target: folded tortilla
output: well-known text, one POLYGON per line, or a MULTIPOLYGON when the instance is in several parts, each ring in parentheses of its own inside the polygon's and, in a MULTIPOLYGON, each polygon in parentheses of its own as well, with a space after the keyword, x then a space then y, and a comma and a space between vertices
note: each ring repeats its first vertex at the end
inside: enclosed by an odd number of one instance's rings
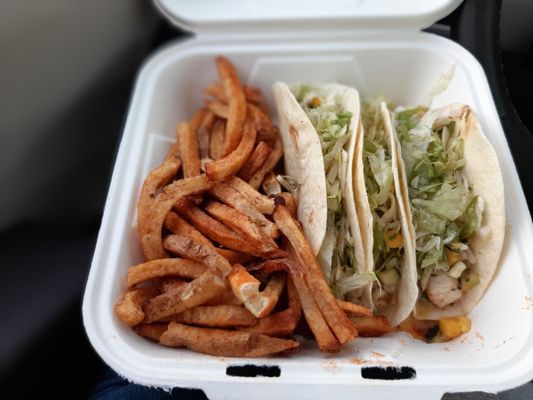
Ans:
POLYGON ((371 307, 370 283, 374 275, 368 270, 353 196, 353 164, 356 134, 359 123, 359 95, 355 89, 336 84, 312 85, 300 85, 289 88, 285 83, 276 83, 273 88, 280 120, 279 126, 284 148, 285 171, 288 176, 297 183, 298 189, 294 191, 298 205, 298 218, 321 266, 326 280, 336 297, 371 307))
POLYGON ((505 232, 504 185, 496 153, 482 132, 474 112, 466 105, 453 104, 426 112, 422 109, 412 109, 395 113, 393 120, 396 136, 402 147, 398 148, 402 185, 409 190, 409 206, 406 211, 412 213, 409 223, 413 242, 416 248, 416 264, 420 294, 413 312, 415 319, 437 319, 462 316, 470 312, 481 299, 497 270, 505 232))
POLYGON ((362 114, 362 124, 356 139, 354 173, 354 181, 356 208, 360 224, 368 271, 373 271, 377 276, 377 281, 372 284, 372 297, 375 313, 385 315, 393 327, 407 318, 412 311, 418 295, 416 276, 414 241, 407 222, 409 218, 406 197, 401 195, 406 192, 406 188, 402 188, 397 149, 398 145, 392 130, 391 119, 387 106, 384 102, 364 103, 362 114))

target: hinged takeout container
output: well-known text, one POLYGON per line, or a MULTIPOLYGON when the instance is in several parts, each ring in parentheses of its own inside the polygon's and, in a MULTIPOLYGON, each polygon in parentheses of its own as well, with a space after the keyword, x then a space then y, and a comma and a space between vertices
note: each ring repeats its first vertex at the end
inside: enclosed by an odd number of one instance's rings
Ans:
POLYGON ((194 38, 167 46, 149 58, 139 74, 117 158, 83 304, 84 324, 91 343, 106 363, 131 382, 166 388, 177 387, 201 388, 210 399, 330 398, 391 399, 439 399, 444 392, 481 390, 493 392, 516 386, 533 378, 533 229, 523 193, 483 70, 471 54, 452 41, 420 31, 452 11, 461 0, 406 1, 386 0, 336 0, 325 2, 317 0, 226 1, 206 0, 194 2, 158 0, 156 6, 175 23, 197 33, 194 38), (160 163, 175 135, 175 125, 180 120, 188 119, 202 101, 202 89, 217 77, 212 58, 220 53, 234 62, 244 82, 261 87, 272 105, 271 85, 276 81, 297 82, 338 81, 356 88, 364 95, 385 95, 398 104, 415 105, 428 100, 429 93, 440 75, 455 64, 455 76, 447 91, 434 100, 434 107, 451 102, 462 102, 473 106, 485 133, 497 152, 505 183, 505 198, 508 227, 498 273, 481 302, 470 314, 473 328, 469 334, 450 343, 428 344, 414 340, 404 333, 373 339, 359 338, 337 355, 321 354, 314 343, 304 343, 297 353, 289 356, 254 359, 219 358, 154 344, 138 336, 114 315, 113 306, 123 289, 127 267, 143 261, 136 229, 136 203, 142 183, 149 171, 160 163), (243 377, 237 366, 250 365, 275 367, 268 369, 259 368, 259 377, 243 377))

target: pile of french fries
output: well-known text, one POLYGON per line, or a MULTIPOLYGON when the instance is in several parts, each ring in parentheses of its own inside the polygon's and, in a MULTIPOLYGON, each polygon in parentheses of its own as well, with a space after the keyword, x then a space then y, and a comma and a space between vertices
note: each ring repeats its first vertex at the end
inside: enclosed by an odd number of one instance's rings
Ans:
POLYGON ((220 356, 253 357, 292 351, 300 345, 292 335, 310 330, 322 352, 335 352, 358 336, 380 336, 392 330, 387 321, 363 307, 335 299, 324 279, 311 248, 296 219, 296 201, 291 193, 283 191, 274 174, 283 153, 282 143, 268 113, 263 96, 257 88, 242 86, 233 65, 225 57, 217 57, 215 61, 220 80, 206 88, 206 105, 188 121, 177 124, 177 139, 162 164, 150 173, 143 185, 138 202, 138 229, 145 262, 129 268, 126 281, 127 289, 115 306, 116 315, 139 334, 166 346, 185 347, 198 352, 220 356))

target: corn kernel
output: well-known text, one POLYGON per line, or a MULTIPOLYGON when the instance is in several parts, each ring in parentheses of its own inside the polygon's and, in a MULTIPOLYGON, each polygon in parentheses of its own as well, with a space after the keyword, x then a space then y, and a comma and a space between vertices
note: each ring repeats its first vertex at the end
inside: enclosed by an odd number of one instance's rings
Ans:
POLYGON ((446 250, 447 261, 449 266, 451 267, 452 266, 457 262, 462 260, 463 258, 461 254, 448 250, 446 250))
POLYGON ((465 333, 469 332, 471 328, 471 322, 468 317, 464 317, 450 318, 444 318, 439 321, 439 328, 441 333, 445 336, 450 339, 454 339, 460 336, 465 333))
POLYGON ((313 97, 310 102, 310 106, 313 108, 315 108, 321 105, 321 100, 317 97, 313 97))
POLYGON ((399 232, 395 234, 394 231, 387 231, 385 234, 385 242, 388 248, 402 248, 404 243, 402 234, 399 232))

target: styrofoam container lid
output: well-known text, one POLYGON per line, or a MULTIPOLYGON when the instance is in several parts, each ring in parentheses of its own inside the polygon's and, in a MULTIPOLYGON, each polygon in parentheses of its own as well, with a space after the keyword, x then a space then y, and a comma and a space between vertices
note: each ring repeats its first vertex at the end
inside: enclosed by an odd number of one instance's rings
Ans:
POLYGON ((156 6, 175 24, 200 35, 211 34, 228 34, 232 32, 260 32, 265 33, 274 28, 279 31, 300 29, 304 30, 309 29, 316 32, 330 29, 371 30, 383 30, 404 29, 419 30, 427 27, 451 13, 463 0, 304 0, 224 0, 204 0, 196 1, 174 0, 155 0, 156 6))

